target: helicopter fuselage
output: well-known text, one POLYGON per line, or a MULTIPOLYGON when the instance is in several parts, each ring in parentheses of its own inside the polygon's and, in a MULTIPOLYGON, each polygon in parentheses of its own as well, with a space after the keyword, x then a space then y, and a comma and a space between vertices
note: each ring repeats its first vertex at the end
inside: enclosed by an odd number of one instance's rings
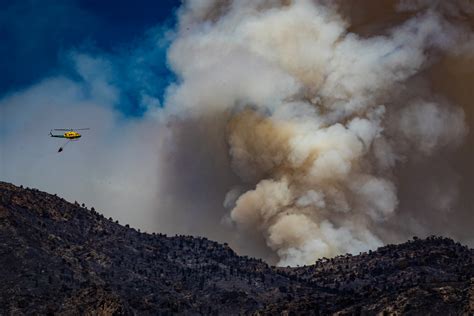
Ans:
POLYGON ((61 135, 58 135, 50 134, 51 137, 65 138, 70 139, 77 139, 81 137, 82 135, 77 132, 73 131, 68 131, 61 135))

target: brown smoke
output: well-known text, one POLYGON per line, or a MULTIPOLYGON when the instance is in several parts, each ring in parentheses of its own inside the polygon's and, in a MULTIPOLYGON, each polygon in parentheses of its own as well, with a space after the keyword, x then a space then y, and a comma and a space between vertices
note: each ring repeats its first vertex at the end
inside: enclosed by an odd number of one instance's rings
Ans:
MULTIPOLYGON (((468 242, 474 242, 471 231, 473 199, 469 193, 474 177, 470 163, 474 161, 473 140, 467 131, 473 122, 472 85, 474 77, 472 33, 473 7, 467 1, 363 1, 209 1, 187 1, 180 12, 179 31, 169 53, 169 62, 180 78, 180 84, 169 88, 164 115, 194 122, 207 131, 194 141, 212 141, 212 146, 205 146, 204 155, 218 157, 218 171, 208 169, 211 176, 189 171, 193 180, 228 190, 224 199, 217 191, 208 198, 223 202, 229 213, 223 217, 220 208, 203 214, 215 216, 211 223, 219 221, 234 228, 238 235, 236 246, 245 252, 253 240, 263 241, 278 258, 279 265, 307 264, 320 257, 367 250, 389 242, 401 241, 413 235, 445 234, 468 242)), ((192 151, 179 148, 175 154, 178 158, 192 151)))

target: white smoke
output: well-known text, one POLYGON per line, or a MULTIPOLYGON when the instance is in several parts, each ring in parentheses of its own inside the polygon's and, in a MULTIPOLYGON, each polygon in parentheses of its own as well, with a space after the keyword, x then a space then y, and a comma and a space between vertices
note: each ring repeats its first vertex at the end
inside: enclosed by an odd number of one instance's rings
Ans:
POLYGON ((463 110, 425 92, 412 79, 425 80, 423 74, 440 56, 459 53, 458 40, 465 37, 465 28, 444 18, 437 6, 401 3, 399 10, 414 10, 417 14, 375 36, 362 36, 349 31, 350 21, 339 13, 337 6, 315 1, 188 1, 181 10, 178 34, 169 51, 169 61, 181 80, 180 84, 168 90, 167 114, 196 118, 216 115, 228 119, 225 132, 233 170, 248 189, 231 190, 224 203, 230 210, 230 217, 242 234, 258 231, 272 250, 279 255, 281 265, 311 264, 315 259, 349 252, 354 253, 376 247, 384 243, 383 226, 396 218, 399 202, 396 184, 395 167, 420 154, 428 159, 442 149, 460 144, 467 131, 463 110))

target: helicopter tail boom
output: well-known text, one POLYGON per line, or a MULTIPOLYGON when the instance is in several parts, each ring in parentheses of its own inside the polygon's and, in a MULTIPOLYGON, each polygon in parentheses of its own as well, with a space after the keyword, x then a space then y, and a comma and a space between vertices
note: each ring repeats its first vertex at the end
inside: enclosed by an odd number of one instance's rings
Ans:
POLYGON ((67 138, 63 135, 56 135, 52 134, 52 133, 50 130, 49 136, 52 137, 63 138, 67 138))

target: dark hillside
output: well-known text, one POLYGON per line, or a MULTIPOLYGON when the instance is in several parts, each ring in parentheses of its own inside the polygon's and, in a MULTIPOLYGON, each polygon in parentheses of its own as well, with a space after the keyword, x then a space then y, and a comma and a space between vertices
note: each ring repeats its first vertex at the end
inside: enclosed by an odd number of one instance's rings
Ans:
POLYGON ((21 314, 97 314, 101 315, 124 314, 254 314, 272 314, 293 311, 299 314, 351 314, 365 311, 374 314, 385 311, 419 314, 462 314, 474 311, 474 252, 452 240, 434 237, 424 240, 416 240, 400 245, 390 245, 373 252, 354 256, 347 255, 327 260, 321 260, 312 266, 297 268, 272 268, 260 260, 238 256, 227 246, 206 239, 187 236, 168 237, 160 234, 145 234, 107 219, 93 209, 89 209, 35 189, 25 189, 0 181, 0 315, 21 314))

